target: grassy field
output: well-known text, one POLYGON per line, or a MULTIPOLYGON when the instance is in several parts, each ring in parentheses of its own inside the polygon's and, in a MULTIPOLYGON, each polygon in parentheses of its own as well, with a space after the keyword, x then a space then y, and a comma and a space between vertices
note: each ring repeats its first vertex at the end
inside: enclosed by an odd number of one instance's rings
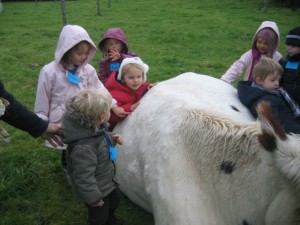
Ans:
MULTIPOLYGON (((121 27, 126 34, 130 50, 135 51, 150 67, 148 78, 152 82, 165 80, 188 71, 220 77, 232 63, 250 48, 253 34, 264 19, 274 21, 278 24, 281 34, 281 43, 280 52, 285 55, 284 39, 289 29, 300 25, 299 11, 271 6, 265 11, 262 0, 224 0, 220 1, 204 0, 112 0, 109 9, 107 1, 101 1, 101 16, 97 16, 97 0, 66 1, 67 19, 68 24, 78 24, 85 27, 97 46, 101 36, 110 27, 121 27)), ((86 211, 84 207, 74 196, 60 167, 60 154, 56 151, 51 151, 43 147, 43 139, 32 139, 29 135, 6 124, 2 123, 12 135, 11 143, 0 145, 0 225, 81 225, 86 224, 86 211)), ((4 9, 0 15, 0 78, 9 90, 23 103, 32 109, 34 104, 38 75, 43 65, 52 61, 59 33, 62 27, 62 15, 59 1, 24 2, 3 3, 4 9)), ((136 206, 124 197, 118 215, 129 225, 153 225, 154 221, 151 214, 136 206)), ((96 67, 101 57, 99 50, 91 63, 96 67)))

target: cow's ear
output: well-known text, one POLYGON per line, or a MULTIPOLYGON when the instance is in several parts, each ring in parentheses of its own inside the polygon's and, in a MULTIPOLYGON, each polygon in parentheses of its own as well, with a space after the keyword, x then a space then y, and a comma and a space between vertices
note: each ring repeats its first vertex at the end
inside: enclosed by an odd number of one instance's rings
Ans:
POLYGON ((276 139, 274 135, 268 133, 263 130, 263 133, 259 135, 258 134, 258 139, 261 145, 268 151, 273 151, 277 148, 276 139))
POLYGON ((257 107, 257 112, 259 121, 261 122, 262 134, 259 135, 258 138, 259 141, 266 150, 271 151, 275 150, 277 146, 276 142, 276 138, 275 135, 279 137, 282 140, 286 140, 287 136, 282 126, 272 113, 271 107, 270 103, 266 102, 267 101, 262 101, 257 107))

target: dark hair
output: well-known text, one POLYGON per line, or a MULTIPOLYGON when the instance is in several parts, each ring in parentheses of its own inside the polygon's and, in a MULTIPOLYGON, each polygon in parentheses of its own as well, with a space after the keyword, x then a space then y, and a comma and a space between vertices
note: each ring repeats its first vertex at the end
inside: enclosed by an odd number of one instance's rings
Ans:
POLYGON ((90 46, 91 44, 87 41, 82 41, 78 43, 71 48, 67 51, 65 53, 62 57, 61 59, 61 63, 66 70, 66 68, 68 63, 68 59, 70 55, 70 53, 74 50, 78 49, 81 44, 85 43, 89 45, 90 46))

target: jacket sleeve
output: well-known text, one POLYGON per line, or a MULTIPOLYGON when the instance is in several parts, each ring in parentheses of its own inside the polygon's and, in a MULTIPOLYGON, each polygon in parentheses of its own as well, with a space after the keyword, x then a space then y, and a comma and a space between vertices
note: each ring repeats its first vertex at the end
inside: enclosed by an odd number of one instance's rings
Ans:
POLYGON ((51 81, 51 80, 50 76, 48 76, 44 69, 42 69, 39 76, 37 89, 36 98, 35 102, 34 111, 38 116, 44 120, 49 121, 49 116, 50 106, 49 108, 50 103, 52 87, 52 83, 56 81, 51 81))
POLYGON ((118 106, 123 108, 126 112, 132 112, 131 108, 132 104, 132 103, 123 104, 117 103, 118 106))
POLYGON ((283 57, 281 53, 277 51, 276 51, 273 56, 273 58, 276 62, 280 62, 280 61, 282 58, 283 57))
POLYGON ((223 80, 229 83, 231 83, 234 81, 244 73, 248 66, 249 68, 251 60, 251 59, 249 55, 249 51, 248 51, 241 56, 240 59, 236 60, 226 72, 221 78, 223 80))
POLYGON ((29 133, 31 136, 36 137, 40 136, 44 133, 48 126, 48 122, 43 120, 31 111, 29 110, 14 98, 14 96, 6 91, 1 81, 0 82, 0 97, 5 99, 9 101, 10 104, 6 110, 4 115, 1 118, 1 119, 14 127, 29 133))
POLYGON ((106 82, 110 74, 110 72, 108 66, 108 61, 103 59, 103 60, 100 61, 98 65, 99 69, 98 76, 99 80, 105 85, 106 82))

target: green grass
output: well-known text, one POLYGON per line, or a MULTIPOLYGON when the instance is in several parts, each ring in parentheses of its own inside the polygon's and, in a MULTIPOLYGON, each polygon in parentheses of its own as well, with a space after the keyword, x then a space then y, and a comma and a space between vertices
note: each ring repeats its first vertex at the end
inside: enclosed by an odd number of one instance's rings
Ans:
MULTIPOLYGON (((288 30, 300 24, 299 11, 292 11, 287 8, 279 8, 271 5, 266 13, 263 9, 263 0, 224 0, 220 1, 208 0, 112 0, 110 9, 107 1, 101 1, 101 16, 97 16, 97 0, 66 1, 68 24, 78 24, 84 26, 97 46, 101 36, 109 27, 122 27, 128 39, 130 50, 135 51, 151 67, 147 78, 152 82, 165 80, 184 72, 190 71, 220 77, 234 61, 250 48, 253 34, 263 20, 277 21, 281 34, 281 53, 285 55, 284 39, 288 30)), ((0 144, 0 225, 81 225, 86 223, 86 211, 84 207, 74 196, 60 167, 60 152, 45 149, 42 139, 33 139, 29 135, 6 124, 2 123, 12 135, 11 144, 0 144)), ((53 60, 54 51, 56 47, 57 39, 62 26, 61 10, 59 1, 42 1, 37 3, 33 1, 24 3, 19 2, 9 3, 4 3, 4 10, 0 15, 0 60, 1 64, 0 77, 8 89, 23 103, 33 110, 37 81, 39 72, 43 65, 53 60)), ((133 204, 124 196, 118 214, 128 225, 154 225, 151 215, 133 204)), ((99 50, 91 63, 96 67, 101 57, 99 50)))

